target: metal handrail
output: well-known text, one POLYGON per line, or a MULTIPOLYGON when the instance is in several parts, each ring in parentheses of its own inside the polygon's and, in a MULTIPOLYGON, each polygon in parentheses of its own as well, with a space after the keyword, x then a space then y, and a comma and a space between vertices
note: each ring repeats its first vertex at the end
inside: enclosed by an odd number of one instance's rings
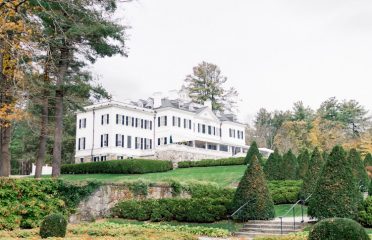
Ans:
POLYGON ((304 211, 303 207, 305 203, 309 200, 312 195, 311 193, 305 200, 301 199, 296 202, 285 214, 279 217, 281 222, 281 234, 283 234, 283 218, 288 215, 292 210, 293 214, 293 227, 294 231, 296 227, 296 219, 295 212, 295 208, 300 202, 301 204, 301 212, 302 218, 301 223, 304 223, 304 211))
POLYGON ((256 199, 251 199, 251 200, 247 202, 237 209, 234 213, 229 216, 231 218, 236 214, 247 205, 250 203, 254 200, 256 199))

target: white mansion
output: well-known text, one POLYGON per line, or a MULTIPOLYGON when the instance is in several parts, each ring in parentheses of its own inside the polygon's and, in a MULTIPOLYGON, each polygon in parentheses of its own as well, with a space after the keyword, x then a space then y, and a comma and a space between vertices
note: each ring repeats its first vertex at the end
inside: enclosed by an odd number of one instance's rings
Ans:
POLYGON ((85 107, 85 112, 77 112, 76 147, 75 163, 131 158, 143 158, 166 159, 175 161, 217 158, 240 156, 249 148, 245 143, 245 125, 236 121, 235 115, 229 114, 220 114, 212 111, 210 101, 204 105, 196 104, 189 99, 185 90, 177 92, 173 91, 170 97, 162 97, 162 93, 155 93, 153 97, 146 100, 124 103, 112 101, 93 105, 85 107))

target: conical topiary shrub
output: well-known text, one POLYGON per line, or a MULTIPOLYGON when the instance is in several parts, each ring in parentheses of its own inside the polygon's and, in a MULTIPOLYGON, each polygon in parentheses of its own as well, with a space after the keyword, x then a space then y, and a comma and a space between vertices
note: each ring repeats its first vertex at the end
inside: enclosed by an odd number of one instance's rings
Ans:
POLYGON ((283 155, 282 163, 280 169, 280 175, 281 180, 294 180, 298 179, 297 174, 298 167, 298 163, 296 157, 292 152, 290 149, 288 152, 283 155))
POLYGON ((364 161, 364 165, 365 167, 372 166, 372 155, 369 153, 365 156, 364 161))
POLYGON ((279 149, 275 149, 274 153, 270 154, 270 155, 264 166, 264 172, 267 180, 280 180, 280 169, 282 162, 282 158, 278 150, 279 149))
POLYGON ((274 204, 268 189, 265 177, 262 169, 256 156, 253 156, 251 164, 247 168, 244 175, 241 180, 236 191, 233 201, 232 206, 234 211, 238 210, 242 206, 247 203, 249 203, 240 210, 237 214, 233 216, 234 219, 239 221, 254 220, 264 220, 273 219, 275 215, 274 208, 274 204))
POLYGON ((298 158, 298 168, 297 177, 300 179, 304 179, 305 176, 308 170, 310 159, 310 155, 308 150, 306 149, 299 154, 298 158))
POLYGON ((313 193, 315 189, 316 185, 318 179, 324 164, 324 159, 323 161, 322 155, 318 148, 315 148, 311 156, 309 163, 309 167, 307 172, 304 178, 303 184, 300 193, 300 197, 301 199, 305 199, 313 193))
POLYGON ((67 223, 67 221, 63 215, 58 213, 54 213, 45 217, 45 218, 42 222, 40 228, 40 234, 41 238, 56 237, 65 237, 66 233, 67 223))
POLYGON ((369 183, 368 175, 366 171, 362 160, 360 154, 355 148, 351 149, 348 155, 348 159, 352 167, 353 171, 353 175, 358 185, 360 190, 364 192, 368 191, 368 187, 369 183))
POLYGON ((345 218, 357 219, 358 215, 358 206, 362 199, 362 197, 355 180, 353 176, 352 168, 349 161, 347 159, 346 153, 341 146, 335 146, 332 151, 322 170, 314 192, 309 201, 308 214, 309 216, 314 217, 320 220, 326 218, 338 217, 345 218))
POLYGON ((263 161, 261 153, 259 151, 257 143, 254 141, 253 141, 250 146, 248 150, 247 154, 245 158, 245 164, 250 164, 253 157, 254 156, 256 156, 258 159, 262 167, 263 165, 263 161))

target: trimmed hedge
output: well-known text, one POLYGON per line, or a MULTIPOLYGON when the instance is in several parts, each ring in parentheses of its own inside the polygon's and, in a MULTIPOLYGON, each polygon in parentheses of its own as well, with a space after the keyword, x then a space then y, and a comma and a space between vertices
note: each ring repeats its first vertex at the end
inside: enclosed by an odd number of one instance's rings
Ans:
POLYGON ((172 161, 158 160, 134 159, 128 159, 126 160, 118 160, 98 162, 94 162, 74 164, 68 164, 62 165, 61 170, 61 174, 93 174, 97 173, 101 174, 105 173, 110 174, 138 174, 160 172, 165 172, 173 169, 172 161))
POLYGON ((310 232, 308 239, 311 240, 368 240, 370 239, 364 228, 360 224, 355 221, 351 219, 343 218, 331 218, 329 219, 325 219, 319 222, 314 226, 310 232))
POLYGON ((40 228, 40 234, 41 238, 58 237, 64 238, 66 234, 67 226, 67 221, 65 217, 61 214, 49 214, 43 221, 40 228))
POLYGON ((302 183, 302 181, 296 180, 287 180, 285 181, 268 181, 268 185, 270 193, 275 204, 292 204, 296 203, 299 199, 299 194, 301 189, 302 183))
POLYGON ((236 158, 232 158, 214 159, 208 159, 196 161, 183 161, 178 163, 178 167, 181 168, 201 167, 220 166, 240 165, 244 165, 244 157, 240 157, 236 158))
POLYGON ((372 197, 367 197, 363 202, 361 211, 359 211, 358 220, 364 227, 372 228, 372 197))
POLYGON ((208 223, 226 219, 229 209, 231 203, 230 199, 224 198, 215 199, 207 198, 200 198, 182 199, 175 198, 171 199, 149 200, 142 200, 138 201, 134 200, 129 200, 118 203, 112 210, 112 216, 127 219, 133 219, 143 221, 149 220, 157 222, 158 221, 169 221, 174 220, 182 222, 189 222, 208 223))

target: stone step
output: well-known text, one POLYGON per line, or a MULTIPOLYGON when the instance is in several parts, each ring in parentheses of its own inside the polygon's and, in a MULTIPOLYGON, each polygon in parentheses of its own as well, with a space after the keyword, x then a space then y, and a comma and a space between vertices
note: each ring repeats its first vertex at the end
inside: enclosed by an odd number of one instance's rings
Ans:
POLYGON ((297 232, 299 232, 303 229, 293 229, 286 228, 288 229, 272 228, 243 228, 239 230, 241 231, 239 232, 249 232, 247 233, 254 232, 266 233, 281 234, 281 233, 285 234, 297 232))
MULTIPOLYGON (((280 229, 281 225, 283 228, 293 228, 294 226, 294 224, 292 223, 290 224, 286 223, 282 225, 279 223, 273 223, 269 222, 264 224, 260 223, 247 223, 242 226, 245 227, 279 227, 280 229)), ((304 227, 304 224, 300 223, 296 223, 295 227, 298 228, 300 228, 304 227)))
MULTIPOLYGON (((282 222, 279 220, 272 220, 268 221, 264 220, 249 220, 245 223, 248 224, 253 224, 251 223, 256 224, 279 224, 282 222)), ((281 223, 286 224, 292 224, 293 226, 293 221, 284 221, 281 223)), ((300 222, 302 221, 298 221, 297 219, 296 224, 304 224, 300 222)))
POLYGON ((262 235, 262 237, 275 236, 283 236, 283 235, 279 233, 280 234, 267 234, 260 232, 236 232, 235 231, 234 236, 238 237, 253 238, 253 239, 257 237, 261 237, 262 235))

